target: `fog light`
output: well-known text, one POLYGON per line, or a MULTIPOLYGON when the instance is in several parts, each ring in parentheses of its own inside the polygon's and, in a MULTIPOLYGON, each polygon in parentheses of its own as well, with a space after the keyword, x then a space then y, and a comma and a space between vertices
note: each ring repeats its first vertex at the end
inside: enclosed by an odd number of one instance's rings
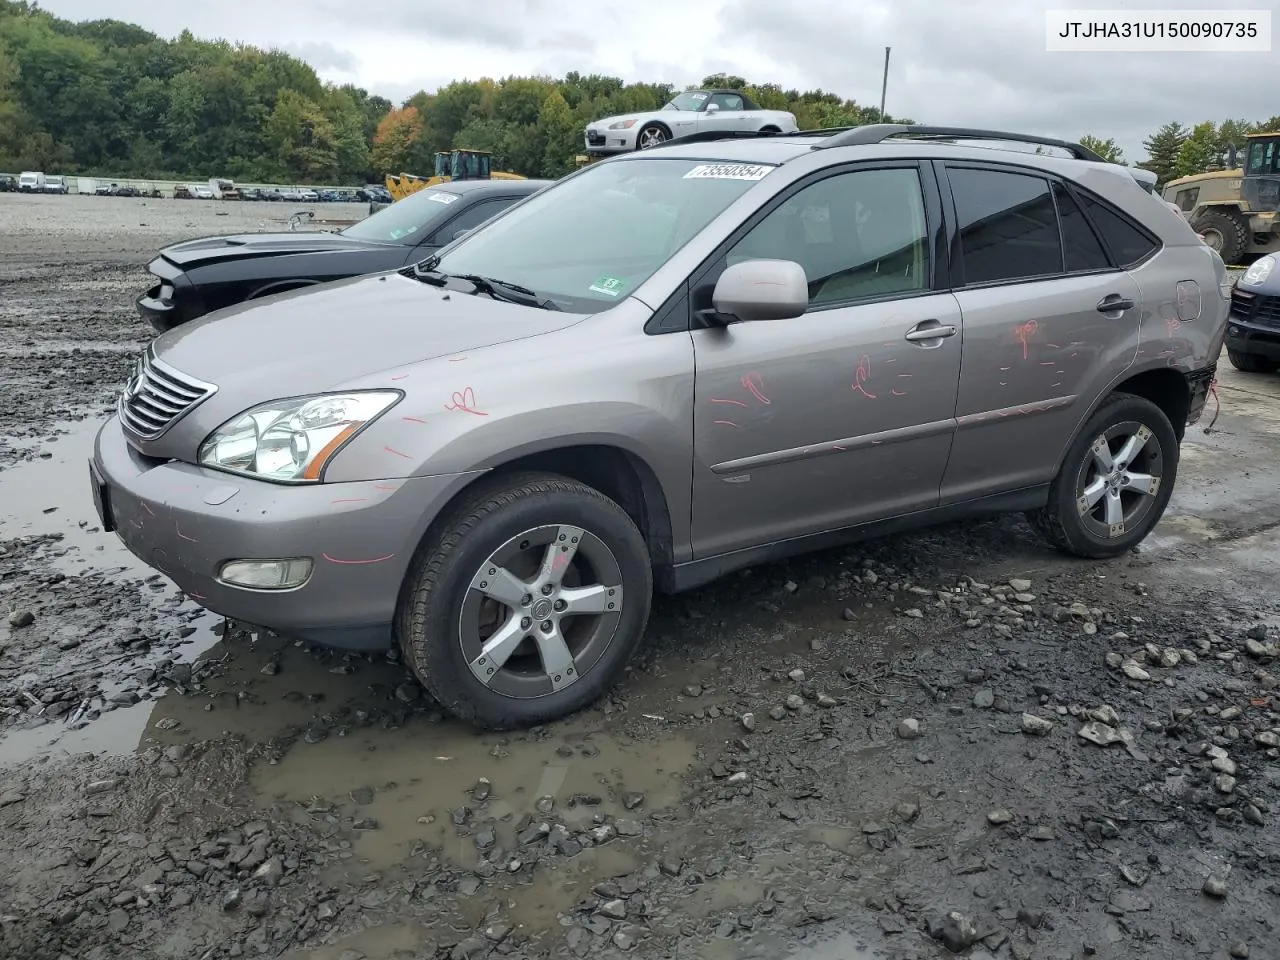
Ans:
POLYGON ((299 587, 307 581, 312 571, 313 561, 307 558, 273 560, 234 560, 222 565, 218 578, 228 585, 250 589, 267 590, 284 590, 299 587))

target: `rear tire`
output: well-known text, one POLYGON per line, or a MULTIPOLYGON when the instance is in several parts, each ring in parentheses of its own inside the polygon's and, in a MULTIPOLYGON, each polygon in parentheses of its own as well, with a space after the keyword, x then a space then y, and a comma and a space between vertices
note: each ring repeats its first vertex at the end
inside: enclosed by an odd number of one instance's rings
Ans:
POLYGON ((618 679, 641 640, 648 620, 652 593, 652 572, 646 543, 626 511, 597 490, 564 477, 527 472, 482 482, 464 495, 423 544, 409 573, 397 616, 396 635, 410 670, 447 711, 461 719, 493 731, 524 728, 564 718, 597 701, 618 679))
POLYGON ((1242 353, 1227 349, 1229 362, 1239 371, 1251 373, 1274 373, 1280 366, 1277 362, 1256 354, 1242 353))
POLYGON ((1120 556, 1142 541, 1161 519, 1173 490, 1179 459, 1179 445, 1173 426, 1162 410, 1147 399, 1119 392, 1102 403, 1073 442, 1051 487, 1048 505, 1025 516, 1045 540, 1061 551, 1092 560, 1120 556), (1129 444, 1133 445, 1132 457, 1121 466, 1129 444), (1109 462, 1113 469, 1102 469, 1109 462))
POLYGON ((1227 266, 1237 265, 1248 249, 1251 236, 1248 224, 1242 216, 1234 211, 1210 209, 1195 219, 1194 228, 1205 237, 1205 241, 1209 246, 1217 251, 1227 266))

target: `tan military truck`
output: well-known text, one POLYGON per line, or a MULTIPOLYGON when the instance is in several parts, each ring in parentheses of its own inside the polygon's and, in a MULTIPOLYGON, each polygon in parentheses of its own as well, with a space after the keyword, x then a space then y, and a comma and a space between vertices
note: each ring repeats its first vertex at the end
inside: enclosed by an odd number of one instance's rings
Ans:
POLYGON ((1220 255, 1228 265, 1238 265, 1247 257, 1280 251, 1280 131, 1248 135, 1243 167, 1208 172, 1171 181, 1163 188, 1163 198, 1176 204, 1187 216, 1191 224, 1220 255))

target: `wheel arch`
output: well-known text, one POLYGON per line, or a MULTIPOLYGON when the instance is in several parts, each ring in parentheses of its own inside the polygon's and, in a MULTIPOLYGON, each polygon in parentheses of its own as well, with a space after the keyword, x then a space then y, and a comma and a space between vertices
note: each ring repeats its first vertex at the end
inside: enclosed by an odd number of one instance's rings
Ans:
POLYGON ((645 458, 617 443, 601 440, 575 442, 547 448, 510 452, 506 458, 488 463, 467 483, 458 488, 423 531, 418 541, 418 550, 448 521, 453 507, 472 492, 479 483, 492 484, 500 477, 532 472, 560 475, 592 487, 616 502, 635 523, 646 543, 652 568, 670 566, 675 562, 672 517, 667 497, 657 473, 645 458))
POLYGON ((1068 453, 1094 414, 1113 396, 1122 393, 1140 396, 1156 405, 1169 419, 1179 443, 1184 438, 1191 401, 1190 392, 1185 375, 1176 369, 1165 366, 1156 366, 1130 372, 1107 390, 1102 391, 1081 417, 1061 451, 1055 469, 1055 474, 1060 471, 1068 453))

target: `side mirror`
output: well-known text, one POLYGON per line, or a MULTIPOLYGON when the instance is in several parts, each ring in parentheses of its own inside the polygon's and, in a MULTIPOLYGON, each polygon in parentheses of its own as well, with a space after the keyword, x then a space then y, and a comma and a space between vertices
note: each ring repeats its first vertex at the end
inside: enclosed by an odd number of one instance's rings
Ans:
POLYGON ((787 260, 758 259, 745 261, 730 266, 720 275, 713 292, 712 320, 721 324, 796 318, 806 313, 809 303, 807 274, 799 263, 787 260))
POLYGON ((704 111, 709 114, 713 113, 718 112, 720 108, 718 104, 713 103, 709 103, 704 111))

